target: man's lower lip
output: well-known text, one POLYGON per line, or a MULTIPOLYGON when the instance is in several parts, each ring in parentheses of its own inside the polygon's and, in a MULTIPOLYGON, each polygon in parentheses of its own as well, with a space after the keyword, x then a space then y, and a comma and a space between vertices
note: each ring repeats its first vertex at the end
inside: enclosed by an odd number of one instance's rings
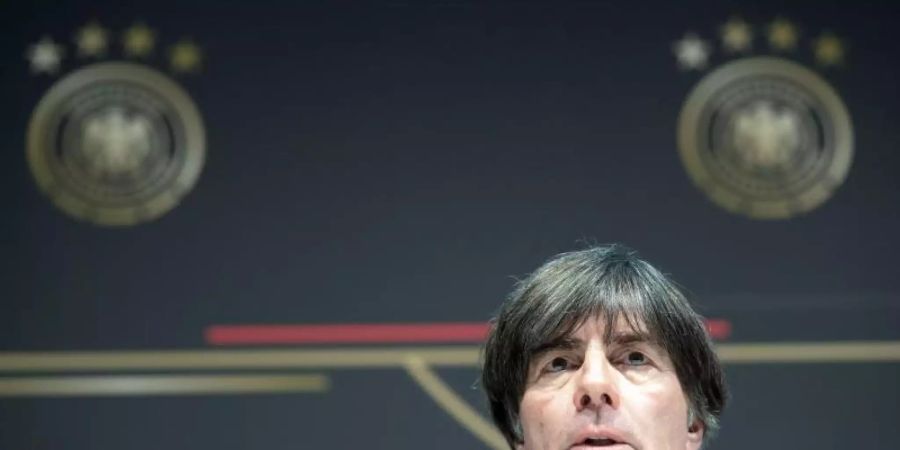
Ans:
POLYGON ((572 446, 569 450, 596 450, 600 449, 607 450, 624 450, 629 449, 633 450, 633 447, 627 444, 623 443, 618 443, 610 445, 596 445, 580 444, 572 446))

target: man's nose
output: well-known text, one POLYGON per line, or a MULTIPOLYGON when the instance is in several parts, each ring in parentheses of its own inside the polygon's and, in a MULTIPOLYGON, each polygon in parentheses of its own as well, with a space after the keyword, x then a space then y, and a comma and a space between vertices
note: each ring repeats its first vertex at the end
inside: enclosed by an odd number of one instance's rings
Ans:
POLYGON ((615 409, 619 408, 619 395, 617 383, 615 376, 615 368, 606 357, 603 352, 589 352, 578 374, 579 378, 575 393, 574 401, 577 411, 590 408, 598 410, 605 406, 615 409))

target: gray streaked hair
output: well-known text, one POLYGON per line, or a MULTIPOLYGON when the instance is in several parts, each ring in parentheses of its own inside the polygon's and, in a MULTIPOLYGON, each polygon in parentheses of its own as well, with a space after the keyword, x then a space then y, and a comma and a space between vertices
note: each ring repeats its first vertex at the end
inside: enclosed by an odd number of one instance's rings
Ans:
POLYGON ((547 344, 570 334, 588 319, 598 317, 604 321, 605 340, 609 340, 619 319, 623 319, 635 331, 646 335, 666 351, 672 361, 688 403, 689 417, 699 419, 705 425, 704 442, 712 438, 719 428, 718 419, 726 403, 727 395, 723 374, 701 316, 695 312, 678 287, 662 273, 624 246, 613 244, 557 255, 519 283, 501 307, 483 349, 482 385, 487 395, 492 418, 512 448, 523 439, 519 419, 519 406, 526 387, 528 367, 535 352, 547 344))

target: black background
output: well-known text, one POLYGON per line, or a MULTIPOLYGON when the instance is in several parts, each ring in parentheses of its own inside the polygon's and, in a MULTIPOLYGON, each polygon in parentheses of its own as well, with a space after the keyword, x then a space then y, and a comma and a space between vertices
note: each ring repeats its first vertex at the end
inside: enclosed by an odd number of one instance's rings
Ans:
MULTIPOLYGON (((5 210, 0 226, 0 350, 117 350, 203 348, 203 328, 222 323, 434 322, 488 320, 515 281, 554 254, 591 243, 624 242, 687 287, 703 314, 733 322, 732 342, 897 340, 900 334, 898 255, 900 248, 900 178, 897 13, 889 3, 675 2, 375 2, 370 4, 327 2, 5 2, 0 3, 0 202, 5 210), (196 187, 177 208, 156 221, 128 228, 104 228, 70 219, 38 191, 25 161, 24 135, 32 109, 57 77, 30 74, 25 49, 46 34, 68 45, 61 75, 91 62, 74 57, 73 33, 93 19, 117 34, 139 20, 157 30, 160 45, 149 64, 165 70, 164 47, 187 35, 204 49, 204 69, 199 75, 172 76, 188 90, 203 114, 207 131, 207 162, 196 187), (676 119, 685 96, 704 73, 679 71, 670 46, 689 30, 715 42, 719 27, 735 14, 761 30, 778 15, 800 27, 800 46, 788 57, 815 68, 839 92, 852 117, 855 134, 854 162, 845 184, 822 207, 788 221, 758 221, 729 213, 712 204, 690 181, 675 150, 676 119), (815 67, 810 40, 825 30, 844 38, 849 52, 843 68, 815 67)), ((333 372, 333 389, 326 395, 40 399, 0 399, 0 447, 5 449, 312 448, 484 448, 396 369, 333 372)), ((722 435, 709 448, 897 448, 900 365, 893 363, 728 365, 733 401, 724 418, 722 435)), ((440 371, 474 406, 483 407, 473 368, 440 371)), ((716 47, 711 67, 731 60, 716 47)), ((768 53, 763 37, 757 35, 754 54, 768 53)))

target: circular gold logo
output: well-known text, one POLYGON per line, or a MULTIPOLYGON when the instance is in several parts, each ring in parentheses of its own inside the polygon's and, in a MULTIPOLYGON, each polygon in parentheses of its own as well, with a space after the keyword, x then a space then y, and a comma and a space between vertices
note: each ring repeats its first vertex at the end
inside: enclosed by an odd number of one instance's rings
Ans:
POLYGON ((116 62, 95 64, 73 72, 51 87, 37 105, 29 124, 27 140, 27 157, 30 168, 40 188, 64 211, 75 217, 102 225, 118 226, 135 224, 155 219, 173 208, 197 181, 205 159, 205 134, 201 116, 189 96, 174 82, 159 72, 138 64, 116 62))
POLYGON ((760 219, 783 219, 810 211, 825 202, 844 181, 850 168, 853 151, 853 133, 849 115, 839 96, 820 76, 795 63, 774 57, 756 57, 739 60, 722 66, 702 79, 689 95, 680 113, 678 131, 678 143, 681 159, 694 183, 717 204, 731 211, 760 219))

